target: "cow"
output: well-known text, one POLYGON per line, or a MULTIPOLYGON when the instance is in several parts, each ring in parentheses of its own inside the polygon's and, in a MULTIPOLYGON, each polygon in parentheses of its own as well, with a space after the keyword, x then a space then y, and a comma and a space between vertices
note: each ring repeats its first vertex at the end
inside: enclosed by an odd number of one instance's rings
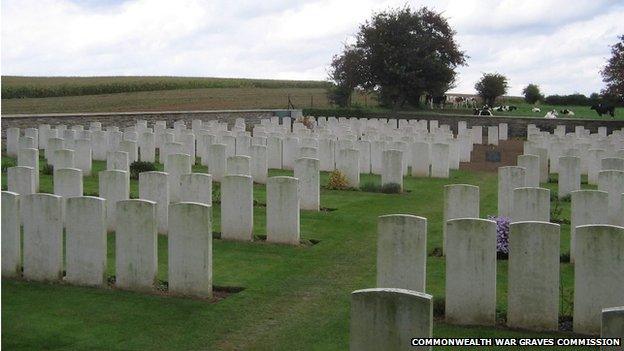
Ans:
POLYGON ((477 104, 477 99, 475 97, 471 97, 469 98, 465 98, 466 107, 470 107, 475 108, 477 104))
POLYGON ((556 119, 558 116, 558 114, 556 110, 552 110, 548 112, 547 112, 544 118, 549 119, 556 119))
POLYGON ((615 117, 614 116, 615 107, 611 105, 607 105, 602 103, 600 103, 596 105, 593 105, 589 108, 596 111, 601 118, 603 114, 607 114, 611 116, 611 117, 615 117))
POLYGON ((560 110, 559 112, 564 115, 574 116, 575 115, 573 111, 568 109, 562 109, 564 110, 560 110))
POLYGON ((482 109, 474 108, 473 111, 473 115, 486 116, 493 116, 491 108, 488 106, 486 105, 481 108, 482 109))
POLYGON ((532 110, 533 113, 537 113, 541 112, 541 109, 537 107, 533 107, 532 110))
POLYGON ((426 103, 430 106, 430 110, 434 108, 434 106, 439 106, 440 109, 443 109, 445 104, 447 100, 447 96, 445 95, 437 96, 429 95, 430 94, 426 95, 426 103))
POLYGON ((495 111, 500 111, 498 112, 507 111, 512 111, 517 109, 517 107, 516 106, 502 105, 494 108, 495 111))

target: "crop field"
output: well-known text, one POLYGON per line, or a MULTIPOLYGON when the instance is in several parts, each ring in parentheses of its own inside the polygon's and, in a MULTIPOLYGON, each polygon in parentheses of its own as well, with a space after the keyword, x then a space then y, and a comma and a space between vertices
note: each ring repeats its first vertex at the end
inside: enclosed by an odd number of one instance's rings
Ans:
MULTIPOLYGON (((438 179, 406 177, 404 183, 407 192, 400 194, 386 194, 347 190, 321 190, 321 206, 329 210, 319 212, 301 211, 301 236, 306 242, 319 240, 317 244, 295 247, 270 244, 260 241, 248 243, 229 242, 217 239, 213 240, 213 282, 215 286, 245 289, 215 302, 153 294, 145 294, 108 289, 83 288, 59 283, 49 284, 2 279, 2 319, 7 322, 2 327, 2 347, 8 350, 171 350, 175 349, 194 350, 348 350, 350 291, 375 286, 377 216, 404 212, 428 218, 426 292, 433 295, 435 322, 433 333, 436 337, 557 337, 572 336, 570 332, 539 333, 508 329, 504 325, 507 306, 507 260, 497 260, 497 312, 499 324, 495 327, 461 327, 444 323, 445 259, 433 254, 442 244, 443 185, 463 183, 480 186, 481 218, 497 213, 497 173, 453 170, 449 179, 438 179)), ((569 317, 572 313, 573 267, 564 260, 560 265, 561 278, 560 315, 569 317)), ((265 185, 254 185, 254 198, 259 203, 254 208, 254 234, 265 235, 265 185)), ((570 202, 561 202, 561 254, 569 252, 569 230, 570 202)), ((159 280, 167 281, 167 236, 160 236, 158 246, 159 280)), ((84 178, 84 194, 96 195, 98 191, 97 172, 105 168, 105 162, 94 162, 94 175, 84 178)), ((108 277, 114 275, 115 233, 108 233, 108 277)), ((216 201, 213 210, 213 232, 220 232, 220 208, 216 201)), ((52 192, 52 176, 41 174, 42 192, 52 192)), ((362 183, 380 183, 380 176, 362 175, 362 183)), ((131 180, 131 197, 138 197, 138 183, 131 180)), ((290 171, 270 170, 270 175, 293 175, 290 171)), ((14 159, 2 157, 3 166, 15 163, 14 159)), ((327 184, 327 173, 321 172, 321 185, 327 184)), ((556 191, 556 181, 542 185, 556 191)), ((206 167, 194 166, 194 172, 206 172, 206 167)), ((6 189, 6 174, 3 167, 2 188, 6 189)), ((435 350, 452 349, 441 347, 435 350)))

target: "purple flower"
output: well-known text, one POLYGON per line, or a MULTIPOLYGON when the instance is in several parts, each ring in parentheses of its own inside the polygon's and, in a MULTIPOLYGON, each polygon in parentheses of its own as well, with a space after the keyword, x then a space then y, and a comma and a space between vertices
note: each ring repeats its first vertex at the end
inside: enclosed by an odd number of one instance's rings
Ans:
POLYGON ((488 219, 496 221, 497 227, 497 252, 508 254, 509 252, 509 232, 510 218, 502 216, 499 217, 495 216, 488 216, 488 219))

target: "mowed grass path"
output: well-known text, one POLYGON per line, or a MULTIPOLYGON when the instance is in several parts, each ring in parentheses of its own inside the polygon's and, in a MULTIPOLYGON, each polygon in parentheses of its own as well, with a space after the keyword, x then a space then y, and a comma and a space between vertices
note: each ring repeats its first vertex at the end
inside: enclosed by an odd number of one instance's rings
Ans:
MULTIPOLYGON (((405 178, 407 193, 399 195, 346 191, 321 191, 321 206, 338 209, 330 212, 301 212, 301 238, 321 240, 317 245, 294 247, 257 242, 242 243, 213 240, 213 285, 244 287, 242 291, 215 303, 200 300, 57 284, 48 284, 2 279, 2 346, 8 350, 341 350, 348 349, 350 291, 375 286, 376 237, 377 216, 402 212, 428 218, 428 252, 442 245, 442 193, 444 184, 465 183, 480 186, 481 217, 496 213, 497 174, 453 171, 450 179, 405 178)), ((490 337, 565 336, 570 333, 543 334, 498 328, 452 326, 437 320, 433 335, 443 337, 490 337)), ((444 297, 444 258, 429 256, 427 262, 427 291, 438 300, 444 297)), ((562 314, 570 314, 573 283, 573 268, 567 263, 561 263, 562 314)), ((498 261, 497 308, 502 316, 506 311, 507 261, 498 261)), ((167 280, 167 237, 159 236, 159 279, 167 280)), ((265 234, 265 208, 258 206, 254 208, 254 233, 265 234)), ((84 192, 91 195, 97 194, 97 174, 85 179, 84 192)), ((114 234, 109 234, 109 275, 114 275, 114 234)), ((569 252, 569 226, 563 225, 561 235, 562 252, 569 252)), ((41 187, 44 192, 52 192, 52 176, 41 176, 41 187)), ((265 203, 265 186, 255 185, 254 196, 261 203, 265 203)), ((213 231, 219 232, 220 208, 213 206, 213 231)), ((379 176, 363 175, 362 182, 379 181, 379 176)), ((138 196, 137 182, 132 180, 131 197, 138 196)), ((291 175, 289 171, 271 170, 270 175, 291 175)), ((569 203, 563 203, 563 216, 569 218, 569 203)), ((95 174, 106 165, 102 162, 95 162, 95 174)), ((6 176, 3 172, 2 188, 6 190, 6 176)), ((205 172, 205 167, 195 166, 194 171, 205 172)), ((322 184, 326 183, 328 174, 322 173, 322 184)), ((548 184, 549 188, 556 189, 555 184, 548 184)))

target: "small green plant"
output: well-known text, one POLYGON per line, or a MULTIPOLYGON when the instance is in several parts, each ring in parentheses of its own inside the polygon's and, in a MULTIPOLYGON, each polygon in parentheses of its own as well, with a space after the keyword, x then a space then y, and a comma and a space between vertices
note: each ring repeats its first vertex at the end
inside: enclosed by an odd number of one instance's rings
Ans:
POLYGON ((16 166, 15 161, 11 159, 6 159, 8 160, 3 160, 1 166, 1 171, 2 173, 6 173, 8 168, 16 166))
POLYGON ((40 172, 45 175, 53 175, 54 171, 54 167, 50 164, 47 164, 47 163, 42 167, 40 172))
POLYGON ((396 194, 401 193, 402 189, 401 190, 401 185, 397 183, 387 183, 383 185, 382 184, 381 191, 382 193, 389 194, 396 194))
POLYGON ((136 180, 138 180, 139 176, 140 173, 144 172, 155 171, 156 169, 155 165, 153 163, 142 161, 134 161, 130 166, 130 178, 136 180))
POLYGON ((213 186, 212 191, 212 203, 215 204, 219 204, 221 203, 221 199, 220 188, 216 187, 213 186))
POLYGON ((329 176, 328 185, 327 183, 327 188, 331 190, 342 190, 347 189, 349 188, 348 183, 348 181, 346 177, 342 172, 338 170, 333 170, 329 176))

